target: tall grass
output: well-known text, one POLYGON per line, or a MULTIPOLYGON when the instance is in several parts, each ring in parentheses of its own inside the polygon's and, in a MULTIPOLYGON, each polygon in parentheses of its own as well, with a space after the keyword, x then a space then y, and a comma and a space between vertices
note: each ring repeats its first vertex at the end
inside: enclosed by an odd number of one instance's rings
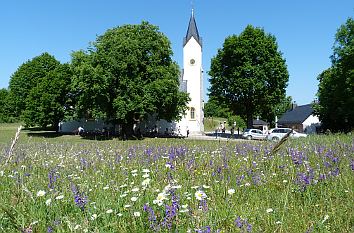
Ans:
POLYGON ((17 144, 8 165, 4 165, 6 154, 1 154, 0 187, 0 232, 7 232, 196 232, 353 232, 354 140, 350 135, 332 135, 330 136, 315 136, 304 139, 286 141, 274 155, 269 153, 275 145, 270 142, 250 143, 213 142, 157 139, 129 142, 112 141, 83 143, 57 142, 53 140, 17 144))

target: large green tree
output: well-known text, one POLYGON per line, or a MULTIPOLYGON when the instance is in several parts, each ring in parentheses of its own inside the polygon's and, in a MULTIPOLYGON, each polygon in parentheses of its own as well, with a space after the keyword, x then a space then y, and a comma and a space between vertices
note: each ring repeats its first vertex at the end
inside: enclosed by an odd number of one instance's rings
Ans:
POLYGON ((4 88, 3 88, 1 89, 0 90, 0 123, 4 122, 8 122, 9 118, 8 109, 8 90, 4 88))
POLYGON ((315 110, 321 121, 324 129, 329 129, 333 131, 343 131, 347 132, 354 129, 354 50, 354 22, 353 18, 349 18, 337 31, 335 38, 335 43, 333 47, 332 66, 328 69, 322 72, 318 77, 319 83, 318 93, 317 94, 319 102, 315 107, 315 110))
POLYGON ((47 75, 51 71, 57 68, 61 64, 54 57, 47 53, 44 53, 39 56, 35 57, 21 65, 11 77, 9 84, 9 105, 11 108, 11 115, 15 117, 20 117, 25 110, 27 105, 27 98, 33 88, 37 86, 47 75))
POLYGON ((210 98, 209 98, 208 102, 205 103, 204 108, 204 116, 207 117, 219 117, 226 118, 229 116, 230 112, 229 108, 224 103, 220 103, 218 100, 212 97, 210 98))
POLYGON ((222 48, 218 50, 217 55, 211 59, 211 68, 209 72, 210 78, 210 96, 216 98, 220 101, 226 103, 234 113, 247 119, 247 127, 251 127, 253 118, 256 114, 274 119, 275 112, 274 108, 286 98, 285 93, 289 77, 286 65, 281 53, 278 49, 276 39, 273 35, 265 33, 263 29, 248 25, 245 29, 239 36, 233 35, 226 38, 222 48))
POLYGON ((51 125, 53 129, 58 130, 58 124, 64 117, 65 111, 70 106, 66 106, 68 99, 70 91, 71 77, 72 76, 69 64, 59 64, 55 69, 48 72, 45 77, 42 78, 40 82, 38 82, 36 86, 31 89, 26 99, 26 108, 23 114, 22 118, 27 126, 33 126, 37 125, 44 127, 51 125))
POLYGON ((172 59, 172 52, 169 40, 163 33, 159 32, 157 27, 145 22, 138 25, 125 25, 107 30, 103 35, 99 36, 87 53, 81 51, 73 53, 73 66, 74 74, 72 87, 76 102, 75 108, 79 116, 103 117, 110 122, 123 124, 123 131, 129 131, 136 120, 145 118, 149 115, 154 115, 158 119, 174 120, 179 118, 186 109, 186 104, 189 99, 187 94, 179 91, 179 67, 172 59))

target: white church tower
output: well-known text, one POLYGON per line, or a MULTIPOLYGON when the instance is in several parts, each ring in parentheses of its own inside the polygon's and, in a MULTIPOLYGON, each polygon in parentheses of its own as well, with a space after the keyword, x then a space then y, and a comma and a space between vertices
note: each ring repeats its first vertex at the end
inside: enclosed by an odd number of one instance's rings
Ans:
POLYGON ((202 54, 202 39, 199 34, 194 16, 193 9, 192 11, 187 31, 186 36, 183 41, 183 66, 184 68, 182 72, 181 84, 180 85, 182 90, 188 92, 191 99, 188 105, 188 109, 180 122, 176 124, 181 127, 181 131, 184 133, 188 128, 191 135, 199 135, 204 133, 204 117, 203 84, 202 54))

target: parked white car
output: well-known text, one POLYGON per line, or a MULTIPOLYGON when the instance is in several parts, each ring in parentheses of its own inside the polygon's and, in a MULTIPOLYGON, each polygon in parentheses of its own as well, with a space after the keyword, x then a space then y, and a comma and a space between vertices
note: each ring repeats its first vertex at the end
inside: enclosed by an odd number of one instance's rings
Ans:
POLYGON ((243 132, 242 137, 249 140, 254 139, 263 140, 265 139, 267 135, 262 132, 261 130, 257 129, 247 129, 243 132))
POLYGON ((307 137, 307 135, 303 133, 300 133, 296 131, 289 128, 274 128, 269 131, 267 137, 268 140, 277 141, 281 140, 288 132, 293 131, 290 133, 290 137, 293 138, 307 137))

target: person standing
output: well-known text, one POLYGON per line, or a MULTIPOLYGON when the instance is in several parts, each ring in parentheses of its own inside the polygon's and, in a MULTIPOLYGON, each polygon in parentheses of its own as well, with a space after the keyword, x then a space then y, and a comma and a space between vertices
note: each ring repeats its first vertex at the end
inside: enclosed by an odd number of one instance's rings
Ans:
POLYGON ((222 134, 225 134, 225 126, 226 122, 222 122, 224 123, 220 123, 221 129, 222 134))
POLYGON ((78 134, 81 136, 84 132, 84 128, 81 126, 79 126, 78 129, 78 134))

